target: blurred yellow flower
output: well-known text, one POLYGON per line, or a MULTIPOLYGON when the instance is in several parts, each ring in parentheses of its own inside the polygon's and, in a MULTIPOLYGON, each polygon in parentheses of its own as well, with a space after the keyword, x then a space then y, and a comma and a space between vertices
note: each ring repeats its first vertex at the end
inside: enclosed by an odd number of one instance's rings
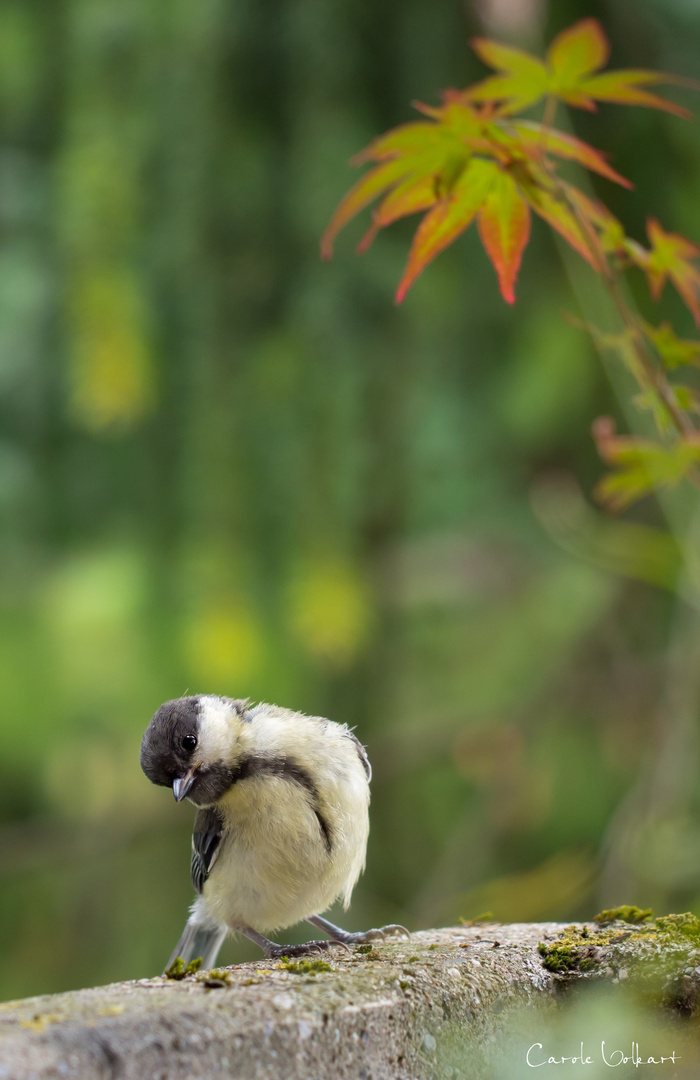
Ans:
POLYGON ((291 633, 312 657, 326 662, 333 668, 341 670, 349 666, 368 636, 371 618, 370 596, 366 583, 351 563, 335 559, 329 559, 307 564, 298 569, 291 581, 288 596, 288 619, 291 633))
POLYGON ((96 432, 109 428, 127 427, 140 420, 151 408, 154 395, 152 363, 147 342, 145 316, 134 275, 128 269, 107 265, 97 269, 90 267, 76 278, 71 289, 68 317, 71 373, 71 411, 83 427, 96 432))
POLYGON ((183 646, 187 663, 197 686, 220 693, 226 690, 245 695, 245 685, 259 669, 264 655, 264 638, 257 614, 250 606, 218 604, 198 612, 185 626, 183 646))

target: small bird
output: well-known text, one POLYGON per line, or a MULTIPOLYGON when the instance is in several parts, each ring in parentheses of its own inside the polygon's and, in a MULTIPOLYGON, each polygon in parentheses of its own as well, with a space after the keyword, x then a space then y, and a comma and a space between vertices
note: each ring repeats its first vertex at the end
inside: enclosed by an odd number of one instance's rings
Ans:
POLYGON ((371 768, 365 749, 348 726, 276 706, 206 694, 170 700, 157 709, 143 737, 140 759, 143 771, 154 784, 171 787, 177 802, 186 798, 198 808, 192 836, 191 881, 198 895, 168 967, 178 956, 186 963, 201 957, 204 968, 212 967, 228 932, 241 933, 260 946, 267 957, 292 956, 373 940, 389 933, 409 933, 398 924, 351 934, 320 916, 340 896, 347 909, 355 883, 364 868, 368 835, 371 768), (298 945, 279 945, 264 935, 305 920, 331 937, 298 945))

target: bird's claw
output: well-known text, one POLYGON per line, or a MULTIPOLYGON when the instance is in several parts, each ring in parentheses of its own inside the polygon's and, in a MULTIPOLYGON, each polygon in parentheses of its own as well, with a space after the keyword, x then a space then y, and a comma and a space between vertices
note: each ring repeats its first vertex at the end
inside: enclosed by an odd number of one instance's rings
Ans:
POLYGON ((389 924, 380 928, 372 928, 363 932, 348 933, 344 939, 345 942, 353 944, 361 944, 371 942, 377 940, 384 940, 388 935, 399 933, 404 934, 410 941, 410 934, 408 930, 399 924, 389 924))
POLYGON ((409 941, 411 938, 411 934, 402 924, 388 924, 382 928, 382 933, 386 936, 392 934, 404 934, 409 941))

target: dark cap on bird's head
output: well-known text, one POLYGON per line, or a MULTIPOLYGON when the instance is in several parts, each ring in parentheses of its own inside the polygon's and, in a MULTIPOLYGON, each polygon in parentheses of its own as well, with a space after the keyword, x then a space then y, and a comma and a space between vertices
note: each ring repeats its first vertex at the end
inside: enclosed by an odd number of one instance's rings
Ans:
POLYGON ((177 801, 184 798, 192 786, 195 776, 193 766, 199 739, 200 709, 200 696, 192 696, 169 701, 160 706, 151 720, 142 740, 140 758, 141 766, 145 774, 154 784, 172 787, 177 801))
POLYGON ((191 802, 200 807, 214 804, 242 774, 242 751, 237 743, 236 726, 247 725, 251 715, 247 710, 248 701, 206 694, 169 700, 156 711, 143 737, 140 758, 143 771, 154 784, 171 787, 178 803, 187 796, 191 802))

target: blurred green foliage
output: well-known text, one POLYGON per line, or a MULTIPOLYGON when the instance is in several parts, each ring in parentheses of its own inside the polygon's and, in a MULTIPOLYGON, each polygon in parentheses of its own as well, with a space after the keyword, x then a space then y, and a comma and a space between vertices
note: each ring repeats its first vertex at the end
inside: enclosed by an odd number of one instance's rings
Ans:
MULTIPOLYGON (((693 579, 680 552, 692 527, 692 503, 673 503, 674 540, 654 505, 635 510, 636 521, 605 520, 583 500, 601 472, 588 430, 592 416, 618 407, 597 361, 560 313, 575 304, 545 228, 534 231, 514 311, 503 304, 475 235, 442 256, 399 311, 391 301, 412 223, 377 239, 371 259, 357 260, 345 241, 330 267, 317 261, 318 238, 347 182, 347 159, 377 132, 409 118, 409 101, 480 77, 465 38, 486 29, 531 47, 583 14, 600 16, 613 41, 615 63, 692 73, 700 38, 700 12, 684 0, 506 5, 347 0, 245 3, 133 0, 0 0, 0 668, 3 692, 0 720, 0 997, 16 996, 159 972, 177 937, 191 896, 188 874, 190 812, 144 780, 137 761, 141 732, 162 700, 200 690, 268 700, 356 725, 375 765, 369 863, 345 922, 350 928, 396 920, 415 927, 491 911, 503 919, 569 918, 623 902, 700 911, 700 818, 696 804, 698 627, 693 579)), ((700 237, 698 133, 682 120, 609 108, 596 117, 596 145, 615 150, 615 166, 639 182, 619 214, 637 232, 650 208, 687 235, 700 237)), ((670 295, 663 300, 681 330, 684 316, 670 295)), ((256 955, 236 942, 223 959, 256 955)))

